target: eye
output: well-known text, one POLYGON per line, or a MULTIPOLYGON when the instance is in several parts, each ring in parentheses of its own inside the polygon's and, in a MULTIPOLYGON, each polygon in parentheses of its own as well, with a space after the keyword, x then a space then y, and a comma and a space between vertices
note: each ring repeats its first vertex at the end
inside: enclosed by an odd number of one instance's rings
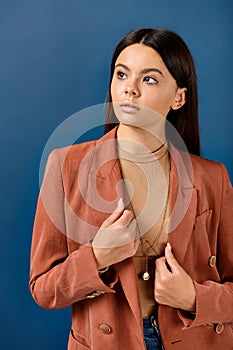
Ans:
POLYGON ((116 74, 118 78, 123 80, 127 78, 125 77, 127 77, 125 73, 121 71, 118 71, 116 74))
POLYGON ((156 79, 150 76, 145 76, 143 80, 144 81, 149 84, 157 84, 158 82, 156 79))

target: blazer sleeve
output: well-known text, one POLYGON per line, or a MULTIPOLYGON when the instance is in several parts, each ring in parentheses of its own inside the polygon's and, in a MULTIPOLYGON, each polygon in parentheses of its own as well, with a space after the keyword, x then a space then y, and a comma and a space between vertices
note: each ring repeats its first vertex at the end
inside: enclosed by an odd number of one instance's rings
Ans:
POLYGON ((114 293, 114 290, 106 285, 100 278, 95 258, 91 247, 86 245, 81 245, 69 254, 68 249, 68 239, 66 235, 66 227, 64 209, 64 191, 62 183, 61 167, 59 154, 59 150, 55 150, 50 154, 47 164, 43 183, 39 195, 34 225, 31 250, 30 267, 30 279, 29 286, 32 296, 38 304, 47 309, 67 307, 81 300, 91 296, 95 297, 106 292, 114 293))
POLYGON ((224 323, 233 322, 233 189, 227 172, 224 166, 221 164, 222 180, 222 192, 221 207, 220 220, 218 228, 217 263, 217 267, 221 280, 221 284, 210 280, 200 283, 194 282, 196 293, 196 314, 193 320, 191 318, 185 317, 185 312, 177 311, 185 326, 190 328, 206 324, 217 323, 221 322, 224 323))

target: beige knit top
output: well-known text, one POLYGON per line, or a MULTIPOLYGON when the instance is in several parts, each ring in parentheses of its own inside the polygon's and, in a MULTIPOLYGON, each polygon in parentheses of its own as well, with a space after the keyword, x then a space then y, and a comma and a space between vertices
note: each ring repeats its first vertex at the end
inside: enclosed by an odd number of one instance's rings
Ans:
POLYGON ((169 208, 166 208, 165 220, 163 220, 165 208, 168 201, 168 184, 169 162, 168 152, 165 144, 155 152, 151 152, 141 144, 133 141, 118 139, 118 153, 122 174, 125 184, 125 195, 124 202, 127 208, 131 209, 136 217, 137 225, 137 229, 141 238, 138 250, 134 258, 138 279, 139 291, 142 313, 142 317, 147 317, 156 312, 156 303, 154 299, 154 293, 155 259, 160 256, 164 255, 164 251, 167 240, 167 234, 166 229, 168 221, 169 208), (144 281, 141 276, 145 272, 146 254, 149 256, 148 270, 151 277, 148 281, 144 281))

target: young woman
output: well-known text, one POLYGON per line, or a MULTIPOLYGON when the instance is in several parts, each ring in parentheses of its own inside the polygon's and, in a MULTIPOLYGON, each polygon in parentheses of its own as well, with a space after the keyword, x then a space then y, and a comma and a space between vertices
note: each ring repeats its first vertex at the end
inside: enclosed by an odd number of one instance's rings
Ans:
POLYGON ((129 33, 116 47, 112 61, 105 135, 101 139, 53 151, 49 158, 37 207, 32 244, 30 290, 36 302, 47 309, 59 308, 72 305, 72 326, 69 339, 68 349, 118 350, 165 349, 194 350, 199 349, 232 349, 233 339, 233 242, 232 238, 233 192, 226 170, 222 164, 204 159, 199 156, 199 139, 197 109, 197 89, 195 69, 191 55, 186 45, 178 35, 170 31, 142 28, 129 33), (179 135, 184 140, 187 150, 181 141, 179 135))

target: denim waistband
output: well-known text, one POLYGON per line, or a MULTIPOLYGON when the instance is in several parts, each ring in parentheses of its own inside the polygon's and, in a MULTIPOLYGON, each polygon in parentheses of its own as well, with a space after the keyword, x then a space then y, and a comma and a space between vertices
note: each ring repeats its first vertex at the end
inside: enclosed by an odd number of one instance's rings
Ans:
POLYGON ((144 338, 148 349, 155 349, 164 350, 164 348, 162 342, 160 333, 157 325, 156 318, 154 315, 146 318, 143 318, 143 322, 144 338))
POLYGON ((157 325, 156 319, 154 315, 152 315, 152 316, 144 318, 143 319, 143 327, 151 327, 151 325, 154 329, 157 325))

